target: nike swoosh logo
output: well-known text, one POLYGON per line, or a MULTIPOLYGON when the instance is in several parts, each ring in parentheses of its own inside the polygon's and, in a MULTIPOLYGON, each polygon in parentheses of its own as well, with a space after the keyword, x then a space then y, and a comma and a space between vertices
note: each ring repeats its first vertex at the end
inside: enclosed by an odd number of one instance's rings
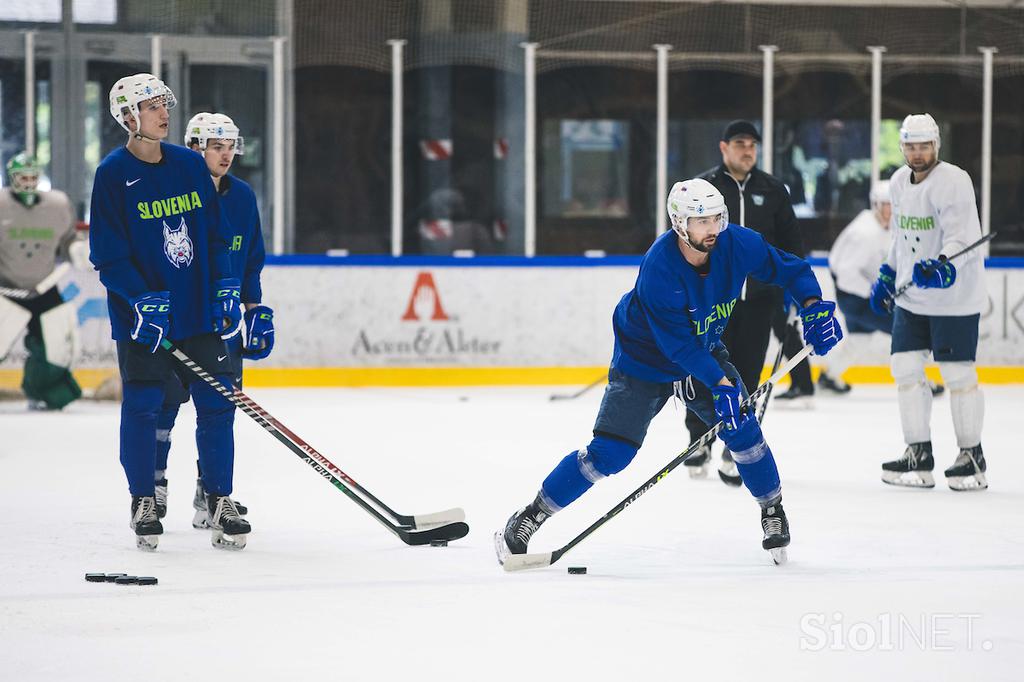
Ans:
POLYGON ((218 356, 218 360, 219 362, 225 360, 228 356, 226 355, 224 356, 218 356))
POLYGON ((141 180, 141 178, 138 178, 132 181, 126 181, 126 186, 130 187, 141 180))

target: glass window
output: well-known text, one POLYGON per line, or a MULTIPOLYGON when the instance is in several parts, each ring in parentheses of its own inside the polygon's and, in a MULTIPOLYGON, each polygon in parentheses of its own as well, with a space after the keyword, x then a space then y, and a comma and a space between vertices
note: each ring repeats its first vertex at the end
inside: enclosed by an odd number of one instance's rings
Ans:
POLYGON ((606 119, 580 120, 546 120, 543 139, 545 157, 548 161, 544 167, 544 215, 567 218, 586 217, 621 218, 629 215, 628 177, 629 171, 629 125, 627 121, 606 119))
POLYGON ((42 23, 60 23, 62 14, 61 7, 61 0, 32 0, 23 2, 6 2, 0 3, 0 21, 42 23))
POLYGON ((117 0, 73 0, 72 7, 72 15, 74 23, 93 24, 113 24, 117 22, 118 15, 117 10, 117 0))
MULTIPOLYGON (((6 174, 3 169, 10 158, 25 150, 26 139, 24 86, 25 64, 22 59, 0 59, 0 185, 6 184, 6 174)), ((50 61, 37 59, 35 63, 36 75, 36 109, 35 114, 36 154, 37 160, 43 168, 43 176, 40 182, 41 189, 50 189, 51 146, 50 142, 51 98, 50 61)))

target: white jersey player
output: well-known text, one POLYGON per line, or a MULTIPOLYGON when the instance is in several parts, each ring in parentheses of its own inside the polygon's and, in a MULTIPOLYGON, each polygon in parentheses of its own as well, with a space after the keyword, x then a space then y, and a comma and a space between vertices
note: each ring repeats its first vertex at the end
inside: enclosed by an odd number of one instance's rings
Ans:
POLYGON ((877 313, 895 305, 892 334, 891 368, 898 387, 899 410, 907 448, 902 458, 883 464, 883 482, 912 487, 934 487, 930 419, 932 396, 925 379, 925 365, 931 354, 950 390, 951 411, 959 452, 954 464, 943 472, 953 490, 981 490, 987 488, 981 434, 984 408, 975 366, 980 316, 987 300, 982 253, 974 249, 952 261, 947 260, 982 237, 972 181, 963 169, 939 160, 940 136, 937 124, 929 114, 908 115, 900 130, 901 147, 908 165, 894 172, 890 187, 892 206, 891 228, 894 239, 871 292, 871 306, 877 313), (894 301, 894 291, 909 283, 914 284, 894 301))
MULTIPOLYGON (((892 209, 889 180, 874 182, 869 195, 871 208, 861 211, 849 225, 842 230, 830 250, 828 263, 836 288, 836 301, 844 317, 848 335, 846 343, 842 344, 830 355, 819 379, 819 383, 840 394, 848 393, 852 388, 842 380, 842 375, 855 360, 859 351, 867 346, 870 335, 875 332, 892 333, 893 316, 888 311, 874 312, 869 303, 870 293, 880 267, 886 261, 892 241, 890 226, 892 209)), ((943 385, 928 381, 933 395, 940 395, 944 390, 943 385)))

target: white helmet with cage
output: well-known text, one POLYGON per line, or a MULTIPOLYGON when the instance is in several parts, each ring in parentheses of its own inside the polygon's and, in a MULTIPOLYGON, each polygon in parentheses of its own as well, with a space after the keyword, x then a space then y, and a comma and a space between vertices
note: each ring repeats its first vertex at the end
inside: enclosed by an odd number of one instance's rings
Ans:
POLYGON ((941 143, 939 127, 933 117, 927 113, 913 114, 906 116, 899 131, 901 145, 907 143, 917 143, 934 142, 936 154, 938 153, 941 143))
POLYGON ((886 180, 882 180, 873 184, 870 189, 869 198, 871 204, 874 208, 885 203, 891 203, 890 181, 886 180))
POLYGON ((721 219, 719 233, 728 226, 728 209, 723 195, 708 181, 698 178, 674 183, 668 197, 667 208, 672 228, 680 237, 689 242, 687 230, 687 222, 690 218, 720 215, 721 219))
POLYGON ((230 140, 234 142, 234 154, 239 155, 244 154, 244 139, 240 134, 239 128, 235 125, 232 119, 226 115, 219 113, 200 112, 190 119, 186 128, 184 139, 186 147, 197 143, 201 151, 206 150, 209 140, 214 139, 230 140))
POLYGON ((141 73, 120 78, 112 87, 109 94, 110 115, 129 133, 138 133, 129 129, 126 119, 126 114, 131 114, 139 122, 139 103, 153 99, 162 98, 162 102, 168 110, 176 106, 176 99, 172 91, 163 81, 149 73, 141 73))

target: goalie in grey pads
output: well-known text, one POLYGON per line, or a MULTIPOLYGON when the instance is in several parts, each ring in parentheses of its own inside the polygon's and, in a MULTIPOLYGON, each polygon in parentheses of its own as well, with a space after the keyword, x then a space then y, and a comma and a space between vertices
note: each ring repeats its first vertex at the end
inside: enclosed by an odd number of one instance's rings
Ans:
POLYGON ((896 486, 934 488, 934 464, 930 428, 932 393, 926 381, 925 366, 930 354, 937 363, 950 394, 951 414, 959 452, 953 464, 944 473, 952 490, 982 490, 987 488, 986 463, 981 444, 984 403, 975 367, 980 315, 987 301, 982 253, 975 249, 953 262, 946 258, 962 251, 982 235, 970 176, 957 166, 939 160, 940 136, 938 125, 929 114, 907 115, 900 130, 900 143, 907 165, 896 171, 890 183, 893 240, 888 256, 871 291, 870 307, 877 312, 893 310, 891 369, 898 387, 898 402, 906 446, 903 457, 883 464, 882 481, 896 486), (894 291, 912 282, 913 286, 897 299, 894 291))

